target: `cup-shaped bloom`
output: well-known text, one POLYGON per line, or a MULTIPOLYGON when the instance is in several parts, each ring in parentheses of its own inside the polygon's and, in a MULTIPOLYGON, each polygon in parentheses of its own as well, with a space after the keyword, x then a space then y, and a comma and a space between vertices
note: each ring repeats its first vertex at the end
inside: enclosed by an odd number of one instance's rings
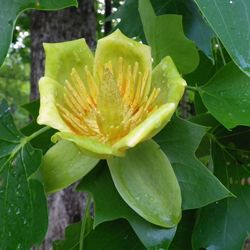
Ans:
POLYGON ((111 155, 122 156, 127 149, 152 137, 162 129, 171 118, 183 94, 186 83, 179 74, 171 58, 166 56, 152 71, 152 61, 150 47, 128 38, 118 30, 110 35, 98 41, 97 48, 94 56, 83 39, 68 42, 49 44, 44 44, 46 54, 45 77, 41 78, 39 85, 41 100, 38 124, 45 124, 58 130, 51 140, 55 142, 61 139, 70 141, 76 144, 81 151, 99 158, 107 158, 111 155))

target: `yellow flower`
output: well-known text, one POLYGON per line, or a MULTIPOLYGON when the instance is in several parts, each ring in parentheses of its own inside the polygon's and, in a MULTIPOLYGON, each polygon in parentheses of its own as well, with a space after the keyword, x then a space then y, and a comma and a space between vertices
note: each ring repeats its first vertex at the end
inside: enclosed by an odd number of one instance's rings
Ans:
POLYGON ((68 42, 44 45, 46 54, 46 62, 45 77, 41 78, 39 85, 41 100, 38 123, 47 125, 59 130, 52 138, 53 143, 61 139, 73 142, 85 153, 101 158, 106 158, 110 155, 122 156, 127 148, 133 147, 139 143, 152 137, 162 129, 171 118, 183 94, 186 83, 181 77, 170 57, 166 57, 152 70, 152 61, 150 47, 128 38, 118 30, 112 34, 98 41, 96 52, 94 57, 83 39, 68 42))

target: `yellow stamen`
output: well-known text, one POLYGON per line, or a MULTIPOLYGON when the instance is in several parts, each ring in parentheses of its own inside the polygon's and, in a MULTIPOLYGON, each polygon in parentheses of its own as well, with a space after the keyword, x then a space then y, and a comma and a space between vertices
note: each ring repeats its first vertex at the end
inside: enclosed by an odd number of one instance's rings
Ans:
POLYGON ((79 106, 80 105, 77 105, 76 101, 71 97, 73 96, 69 96, 64 93, 64 99, 69 108, 70 108, 75 115, 82 115, 82 114, 84 111, 85 110, 81 110, 79 106))
POLYGON ((80 93, 84 99, 82 100, 86 100, 88 102, 89 106, 94 107, 95 107, 95 105, 87 91, 85 86, 83 82, 75 69, 73 67, 71 75, 76 87, 80 91, 81 91, 80 93))
POLYGON ((86 106, 84 102, 84 99, 82 99, 78 92, 74 89, 70 83, 70 82, 67 81, 67 82, 64 88, 65 90, 65 94, 68 96, 72 95, 71 96, 73 97, 70 99, 74 99, 76 103, 81 107, 79 108, 86 109, 86 106))
POLYGON ((148 117, 149 114, 158 108, 155 104, 156 99, 160 93, 160 89, 153 89, 148 97, 146 92, 149 74, 148 69, 144 72, 139 71, 139 63, 135 61, 134 65, 126 65, 124 60, 121 56, 118 60, 115 72, 111 61, 107 62, 97 73, 100 78, 96 79, 90 71, 87 66, 83 69, 85 73, 84 82, 73 67, 71 74, 71 82, 67 81, 64 88, 64 95, 63 102, 57 105, 60 114, 62 118, 75 134, 84 135, 97 138, 100 142, 113 144, 127 134, 139 124, 148 117))
POLYGON ((134 98, 132 105, 132 108, 135 109, 137 108, 140 102, 140 98, 139 100, 140 96, 141 86, 142 78, 142 74, 140 71, 138 74, 138 80, 136 92, 134 98))
POLYGON ((145 96, 144 97, 145 88, 147 81, 148 75, 148 71, 146 71, 143 76, 141 85, 140 98, 141 102, 143 100, 145 96))
POLYGON ((137 77, 139 65, 138 62, 135 62, 133 70, 133 78, 135 82, 137 77))
POLYGON ((129 65, 127 69, 127 75, 125 83, 125 92, 123 98, 123 100, 126 101, 124 102, 128 104, 130 101, 131 89, 132 81, 131 66, 129 65))
POLYGON ((92 75, 89 71, 87 66, 85 66, 85 71, 87 78, 88 88, 92 98, 92 101, 95 105, 96 107, 96 101, 98 93, 98 88, 92 75))
POLYGON ((57 104, 58 110, 59 108, 60 113, 69 125, 75 129, 75 130, 79 131, 84 134, 88 133, 87 132, 86 128, 85 127, 81 125, 80 120, 78 119, 73 115, 65 108, 63 107, 59 104, 57 104))

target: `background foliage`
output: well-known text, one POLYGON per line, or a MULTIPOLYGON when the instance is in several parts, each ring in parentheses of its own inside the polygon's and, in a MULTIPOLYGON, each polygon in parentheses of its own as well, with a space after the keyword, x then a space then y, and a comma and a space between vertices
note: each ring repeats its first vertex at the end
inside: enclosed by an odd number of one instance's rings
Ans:
MULTIPOLYGON (((166 54, 171 56, 188 84, 186 93, 177 115, 155 138, 170 161, 173 167, 182 191, 183 211, 182 219, 177 227, 168 229, 156 226, 144 220, 123 201, 116 190, 105 162, 102 162, 81 181, 76 191, 88 191, 89 205, 93 200, 95 208, 94 218, 90 204, 86 209, 85 214, 81 221, 68 227, 65 234, 65 239, 54 242, 54 249, 101 249, 105 250, 146 249, 215 249, 228 250, 249 249, 250 215, 250 51, 249 43, 250 27, 250 2, 246 0, 215 1, 203 0, 127 0, 123 2, 113 0, 113 14, 105 19, 104 1, 96 1, 97 38, 104 37, 104 23, 111 20, 113 29, 118 28, 128 36, 149 44, 152 48, 154 63, 158 63, 166 54), (188 113, 182 109, 188 109, 188 113)), ((47 131, 34 138, 29 136, 40 128, 34 121, 28 125, 31 115, 36 118, 39 106, 38 101, 26 106, 29 113, 19 106, 29 101, 30 48, 29 27, 29 12, 23 12, 26 8, 57 9, 77 4, 73 0, 42 1, 1 1, 0 18, 1 24, 0 31, 3 36, 0 42, 0 62, 4 62, 0 70, 0 98, 7 99, 10 109, 4 101, 0 107, 0 244, 3 249, 28 249, 35 244, 39 245, 44 238, 47 227, 47 209, 44 191, 40 182, 32 180, 31 176, 39 167, 42 157, 41 151, 46 152, 51 145, 50 136, 54 131, 47 131), (17 130, 9 112, 12 111, 17 128, 24 127, 21 133, 17 130), (9 54, 5 57, 10 44, 9 54), (15 20, 20 13, 17 24, 15 20)))

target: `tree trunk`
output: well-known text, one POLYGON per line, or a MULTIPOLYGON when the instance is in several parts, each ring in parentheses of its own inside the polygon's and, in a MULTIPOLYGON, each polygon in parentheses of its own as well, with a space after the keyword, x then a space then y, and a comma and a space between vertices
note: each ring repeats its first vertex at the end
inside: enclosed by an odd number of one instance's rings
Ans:
MULTIPOLYGON (((44 75, 44 51, 42 45, 43 42, 60 42, 84 37, 91 48, 94 48, 96 43, 96 20, 94 6, 94 0, 80 0, 78 8, 69 8, 64 10, 47 12, 43 11, 32 11, 31 18, 31 88, 30 100, 33 100, 39 98, 38 85, 38 79, 44 75)), ((74 186, 49 196, 49 227, 46 239, 41 249, 47 250, 52 249, 52 242, 56 239, 61 239, 64 235, 64 230, 67 225, 80 220, 84 206, 84 194, 74 192, 74 186)))
POLYGON ((56 11, 32 11, 31 18, 31 100, 37 99, 39 95, 37 85, 40 78, 44 72, 44 51, 42 45, 43 42, 60 42, 84 37, 86 41, 91 48, 94 48, 96 43, 96 22, 94 6, 94 0, 80 0, 78 8, 68 8, 64 10, 56 11))

